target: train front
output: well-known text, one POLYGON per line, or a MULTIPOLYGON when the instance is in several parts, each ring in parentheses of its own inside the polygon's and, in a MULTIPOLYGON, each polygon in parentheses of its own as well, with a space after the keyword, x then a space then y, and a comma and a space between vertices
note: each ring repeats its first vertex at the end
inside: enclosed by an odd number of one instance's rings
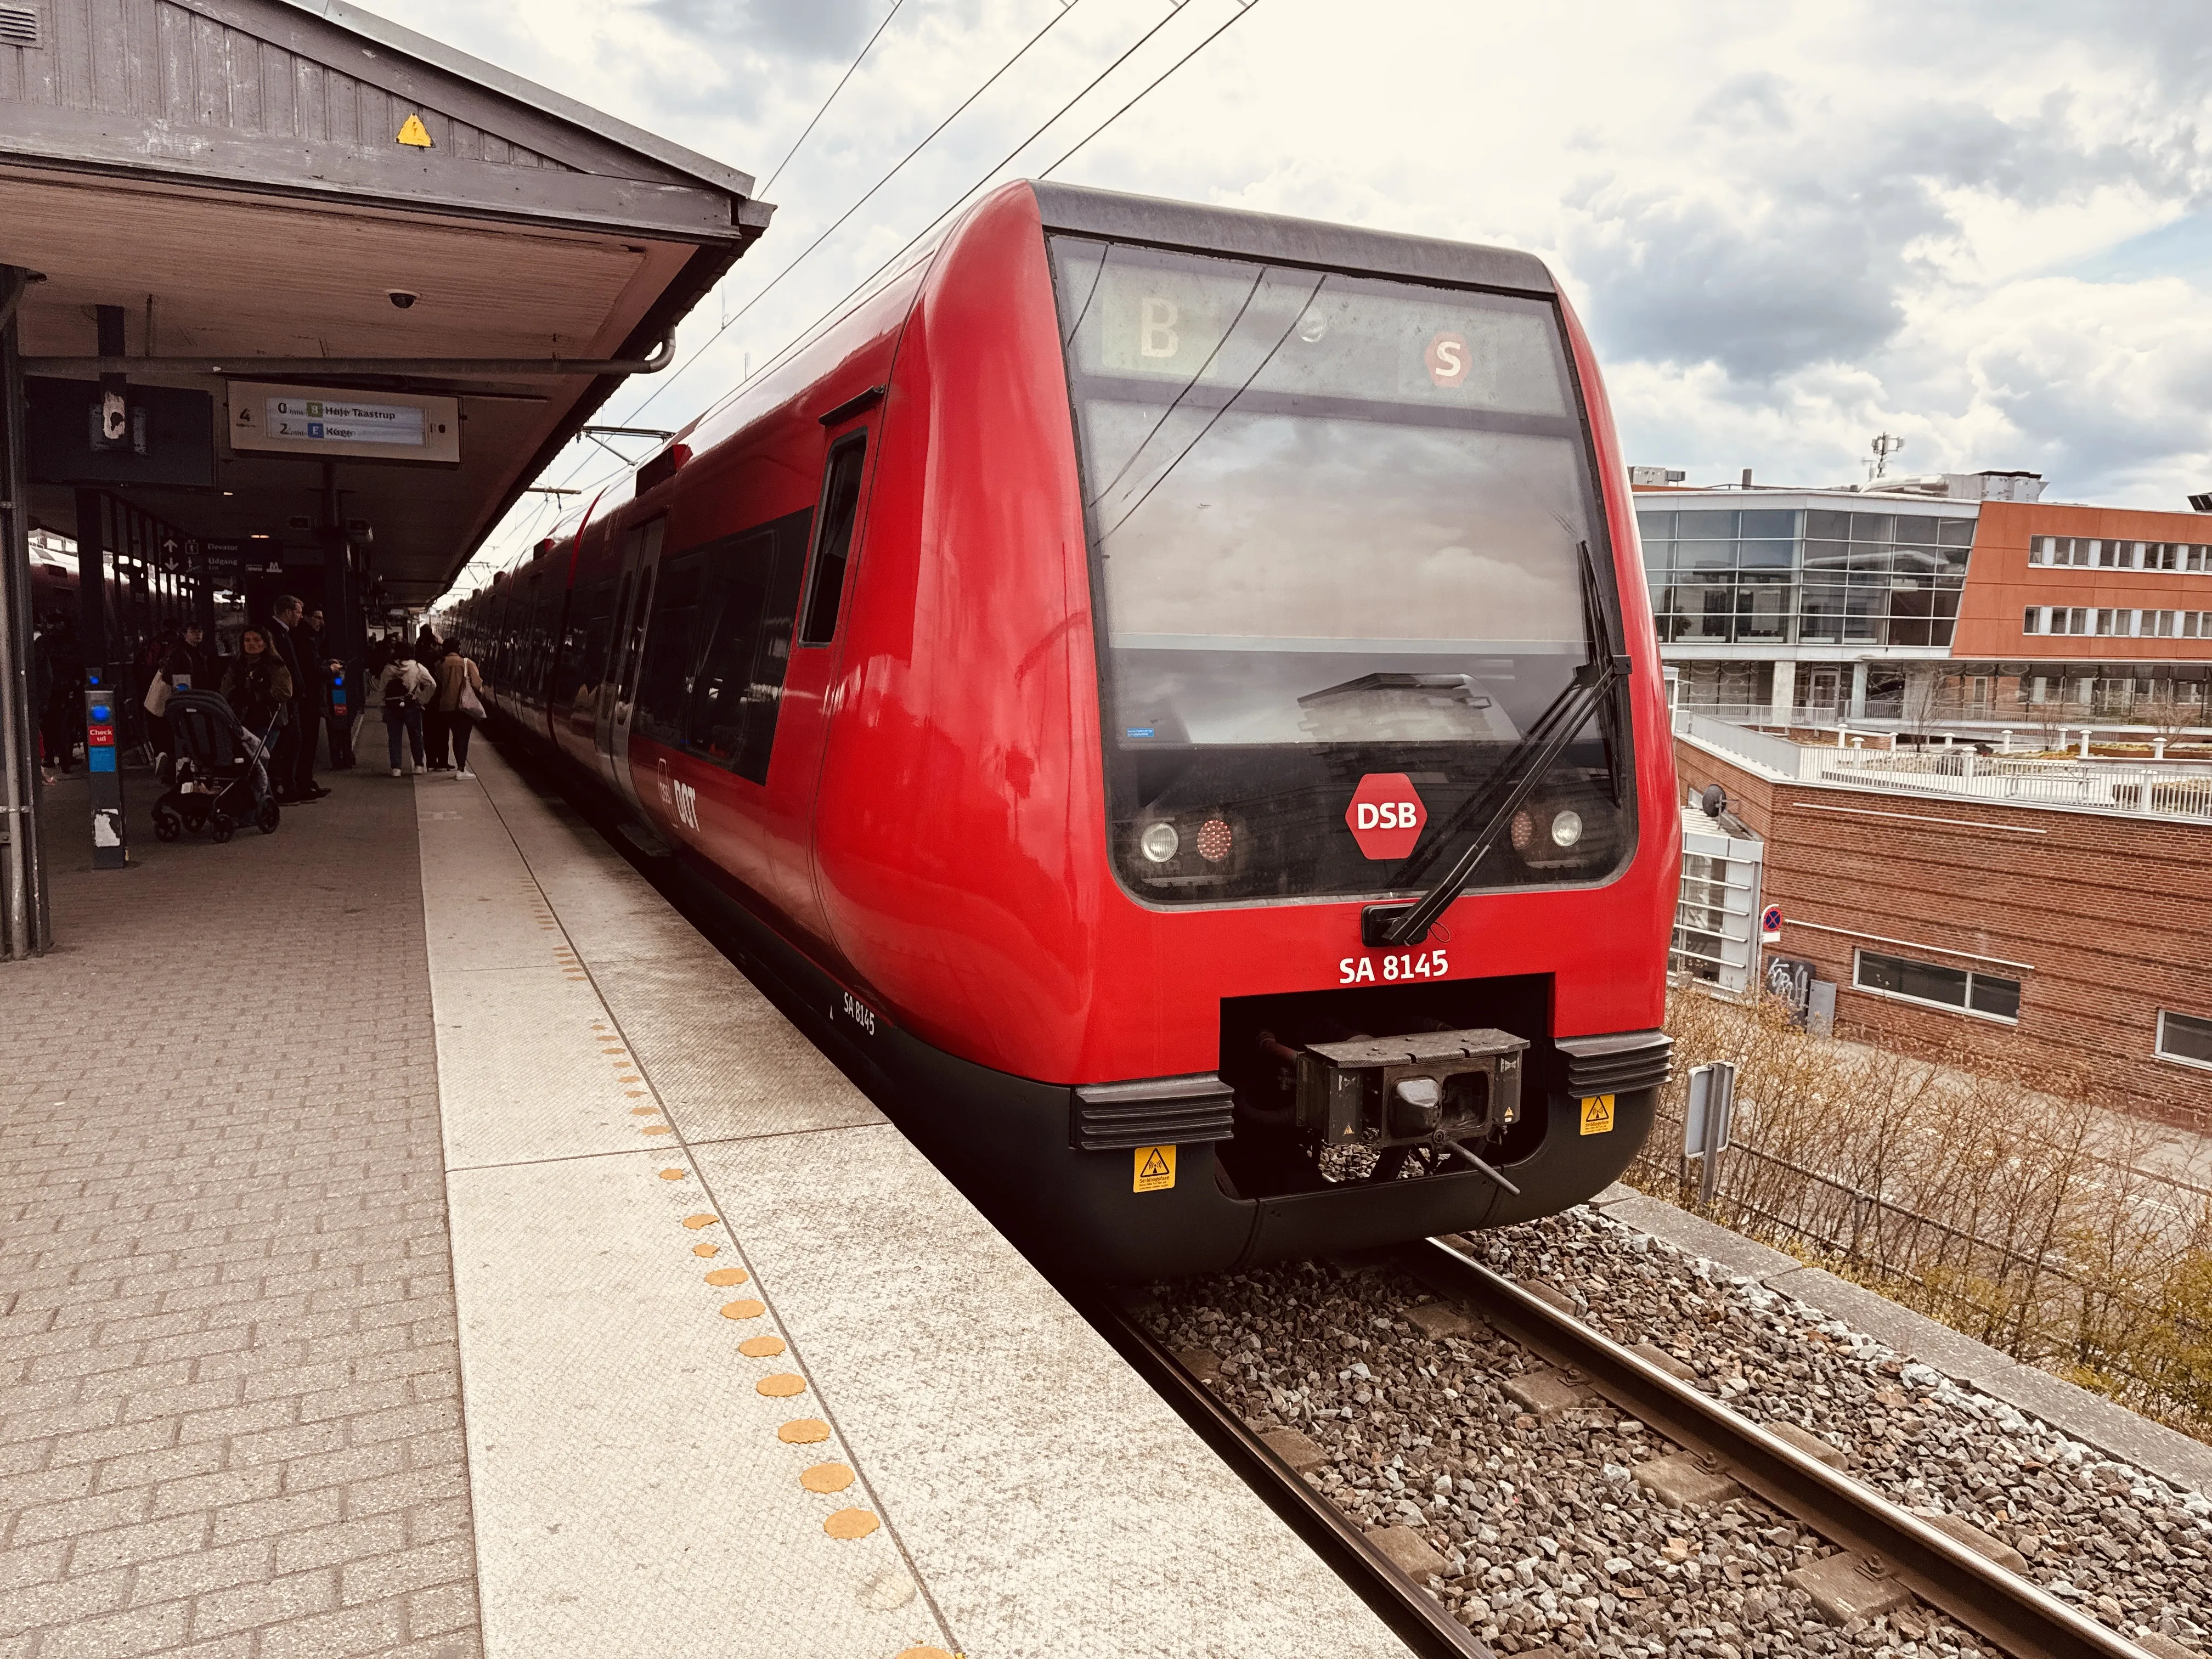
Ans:
POLYGON ((1146 240, 1146 205, 1041 189, 1082 478, 1097 648, 1110 867, 1126 902, 1103 921, 1100 946, 1123 985, 1167 967, 1177 994, 1162 1001, 1152 1055, 1204 1054, 1205 1069, 1076 1090, 1073 1143, 1113 1206, 1160 1259, 1263 1259, 1522 1219, 1579 1200, 1617 1176, 1645 1136, 1668 1057, 1660 1025, 1678 860, 1670 741, 1622 471, 1587 344, 1540 263, 1523 256, 1164 205, 1158 240, 1146 240), (1203 1123, 1217 1136, 1174 1154, 1185 1201, 1139 1210, 1176 1140, 1203 1123))

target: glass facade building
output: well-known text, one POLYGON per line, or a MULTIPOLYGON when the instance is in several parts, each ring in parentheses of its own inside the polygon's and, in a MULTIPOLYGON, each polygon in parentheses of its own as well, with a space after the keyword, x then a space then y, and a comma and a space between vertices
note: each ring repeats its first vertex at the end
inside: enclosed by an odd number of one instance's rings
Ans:
POLYGON ((1975 515, 1783 508, 1708 509, 1640 509, 1638 515, 1658 636, 1663 643, 1950 647, 1976 524, 1975 515))

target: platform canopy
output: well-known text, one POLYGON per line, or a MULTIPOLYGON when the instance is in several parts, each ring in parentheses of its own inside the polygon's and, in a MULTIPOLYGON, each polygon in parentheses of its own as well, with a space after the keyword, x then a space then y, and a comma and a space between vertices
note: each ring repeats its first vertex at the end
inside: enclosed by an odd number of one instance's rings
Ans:
MULTIPOLYGON (((0 0, 0 266, 21 269, 20 347, 32 397, 32 524, 74 535, 80 489, 39 464, 40 409, 64 408, 71 443, 80 398, 52 384, 123 375, 131 386, 203 392, 212 411, 212 468, 204 482, 128 480, 108 493, 184 536, 318 562, 331 554, 373 582, 377 604, 421 605, 439 594, 544 466, 629 373, 665 360, 673 328, 768 223, 748 176, 335 0, 0 0), (335 418, 278 450, 240 447, 289 392, 326 392, 338 416, 387 424, 381 443, 335 418)), ((156 447, 179 441, 156 408, 156 447)))

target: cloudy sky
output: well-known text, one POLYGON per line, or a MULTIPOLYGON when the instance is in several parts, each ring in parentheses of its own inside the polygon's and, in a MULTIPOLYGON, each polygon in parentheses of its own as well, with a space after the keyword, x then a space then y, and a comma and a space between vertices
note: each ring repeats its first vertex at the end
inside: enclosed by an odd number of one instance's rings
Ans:
MULTIPOLYGON (((1836 483, 1858 478, 1877 431, 1905 438, 1896 471, 2035 468, 2055 498, 2177 509, 2212 470, 2212 35, 2185 0, 1597 1, 1516 7, 1466 0, 1257 0, 1238 21, 1054 173, 1075 182, 1525 247, 1551 262, 1595 335, 1633 461, 1682 467, 1693 481, 1836 483)), ((981 179, 1037 174, 1239 10, 1231 0, 370 0, 383 14, 767 179, 888 13, 890 21, 765 196, 780 205, 774 226, 679 337, 690 368, 626 391, 602 419, 671 427, 702 410, 981 179), (1041 29, 1025 56, 858 213, 757 300, 810 242, 1041 29), (1009 161, 1006 157, 1124 52, 1127 58, 1009 161)), ((589 486, 615 465, 597 450, 564 455, 546 481, 589 486)), ((543 529, 533 508, 504 527, 495 564, 543 529)))

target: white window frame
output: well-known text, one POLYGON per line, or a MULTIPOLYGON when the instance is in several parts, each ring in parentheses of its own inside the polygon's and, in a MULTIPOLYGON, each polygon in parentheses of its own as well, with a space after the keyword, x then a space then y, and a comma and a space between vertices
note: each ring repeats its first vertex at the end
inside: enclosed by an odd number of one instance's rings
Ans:
MULTIPOLYGON (((2212 1071, 2212 1063, 2167 1052, 2165 1048, 2166 1020, 2170 1013, 2178 1012, 2160 1008, 2158 1012, 2154 1030, 2154 1057, 2163 1061, 2199 1070, 2212 1071)), ((2203 1016, 2183 1015, 2187 1018, 2202 1020, 2203 1016)))
MULTIPOLYGON (((1863 945, 1854 947, 1850 988, 1854 993, 1963 1016, 1985 1022, 2018 1028, 2021 1023, 2018 1016, 2000 1016, 1971 1007, 1972 981, 1976 970, 1967 968, 1966 1006, 1951 1004, 1868 986, 1859 981, 1861 958, 1869 953, 1863 945)), ((1870 952, 1893 960, 1919 962, 1920 965, 1939 968, 1947 966, 1911 957, 1897 956, 1889 951, 1870 952)), ((2006 980, 2018 986, 2025 1000, 2025 981, 2008 975, 1985 975, 2006 980)))

